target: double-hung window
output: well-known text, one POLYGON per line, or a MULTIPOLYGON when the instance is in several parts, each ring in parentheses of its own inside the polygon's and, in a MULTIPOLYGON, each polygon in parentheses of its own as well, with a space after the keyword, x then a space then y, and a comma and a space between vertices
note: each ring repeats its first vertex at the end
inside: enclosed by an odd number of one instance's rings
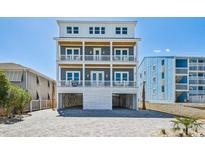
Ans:
POLYGON ((95 27, 95 34, 100 34, 100 27, 95 27))
POLYGON ((66 80, 67 82, 66 83, 73 86, 77 86, 79 84, 80 80, 80 71, 66 71, 66 80))
POLYGON ((67 34, 78 34, 79 32, 79 27, 75 27, 67 26, 67 34))
POLYGON ((115 72, 115 81, 118 82, 122 82, 129 81, 129 72, 115 72))
POLYGON ((114 60, 126 60, 124 61, 128 60, 128 54, 129 56, 128 52, 129 54, 129 49, 127 48, 115 48, 114 51, 114 60))
POLYGON ((123 27, 122 30, 122 34, 127 34, 127 27, 123 27))
POLYGON ((93 27, 89 27, 89 33, 92 34, 93 34, 93 27))
POLYGON ((73 33, 76 34, 80 33, 79 32, 79 27, 74 27, 73 29, 73 33))
POLYGON ((68 26, 70 27, 67 27, 67 32, 68 34, 72 34, 72 27, 68 26))
POLYGON ((101 34, 105 34, 105 27, 101 27, 101 34))
POLYGON ((66 48, 66 59, 69 60, 80 60, 80 48, 66 48))
POLYGON ((116 34, 121 34, 121 27, 116 27, 116 34))

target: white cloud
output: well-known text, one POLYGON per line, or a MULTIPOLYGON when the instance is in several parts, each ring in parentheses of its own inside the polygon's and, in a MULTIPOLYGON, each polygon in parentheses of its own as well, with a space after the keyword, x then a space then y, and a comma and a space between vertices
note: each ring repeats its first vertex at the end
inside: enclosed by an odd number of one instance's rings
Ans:
POLYGON ((170 52, 170 49, 168 48, 164 50, 167 52, 170 52))
POLYGON ((153 52, 158 53, 162 52, 160 51, 162 50, 156 49, 154 50, 153 51, 153 52))

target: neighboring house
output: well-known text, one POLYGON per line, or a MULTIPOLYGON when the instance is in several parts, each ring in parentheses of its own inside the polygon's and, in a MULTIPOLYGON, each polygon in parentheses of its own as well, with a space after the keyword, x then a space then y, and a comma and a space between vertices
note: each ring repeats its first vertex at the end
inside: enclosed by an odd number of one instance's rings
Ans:
POLYGON ((58 109, 78 106, 84 109, 106 109, 110 110, 115 107, 123 107, 132 109, 136 109, 136 94, 137 64, 138 56, 137 48, 139 39, 135 37, 136 21, 57 21, 59 28, 59 37, 55 37, 57 48, 56 56, 57 60, 57 100, 58 109))
POLYGON ((205 57, 184 57, 164 56, 166 57, 160 56, 155 57, 145 57, 140 64, 138 69, 139 73, 138 72, 139 77, 138 88, 138 102, 142 102, 142 97, 143 81, 145 85, 145 99, 147 102, 158 103, 172 103, 177 102, 182 103, 186 102, 195 103, 205 103, 205 57))
POLYGON ((0 63, 0 70, 4 71, 9 81, 14 84, 22 88, 28 92, 32 95, 32 101, 26 109, 27 110, 29 111, 42 109, 46 108, 55 107, 55 92, 56 84, 55 80, 52 79, 32 69, 18 64, 12 63, 0 63))

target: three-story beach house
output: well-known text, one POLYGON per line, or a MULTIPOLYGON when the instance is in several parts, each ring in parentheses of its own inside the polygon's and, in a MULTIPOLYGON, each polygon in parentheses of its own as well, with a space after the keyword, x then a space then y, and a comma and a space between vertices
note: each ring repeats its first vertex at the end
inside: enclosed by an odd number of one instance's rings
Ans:
POLYGON ((57 21, 59 28, 59 37, 55 38, 57 47, 56 54, 56 59, 57 63, 56 67, 57 71, 57 93, 58 109, 73 107, 80 107, 83 109, 100 109, 111 110, 116 107, 120 107, 132 109, 136 109, 137 97, 136 87, 138 56, 137 48, 139 39, 135 37, 136 21, 57 21))

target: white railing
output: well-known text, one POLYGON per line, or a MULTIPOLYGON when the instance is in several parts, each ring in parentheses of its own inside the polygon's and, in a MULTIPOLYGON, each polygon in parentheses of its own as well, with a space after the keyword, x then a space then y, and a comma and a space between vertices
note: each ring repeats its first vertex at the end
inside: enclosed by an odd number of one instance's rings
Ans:
MULTIPOLYGON (((117 55, 110 57, 110 55, 85 55, 84 57, 86 62, 87 61, 110 61, 112 57, 113 62, 114 61, 121 61, 123 62, 136 61, 136 57, 134 56, 117 56, 117 55)), ((81 55, 60 55, 59 60, 64 61, 81 61, 83 60, 83 56, 81 55)))
POLYGON ((108 55, 85 55, 85 60, 88 61, 110 61, 110 56, 108 55))
POLYGON ((63 87, 82 87, 82 81, 80 80, 75 80, 77 81, 73 80, 60 80, 62 81, 58 81, 58 86, 63 87))
POLYGON ((178 84, 180 83, 176 84, 176 90, 188 90, 188 85, 186 84, 178 84))
POLYGON ((205 95, 205 90, 190 90, 190 92, 189 90, 190 94, 199 95, 205 95))
POLYGON ((61 61, 81 61, 82 59, 82 55, 61 55, 60 58, 61 61))
POLYGON ((118 56, 116 55, 112 57, 113 59, 113 61, 136 61, 136 57, 134 56, 118 56))
POLYGON ((136 87, 136 82, 132 81, 113 81, 113 87, 136 87))
MULTIPOLYGON (((97 81, 85 80, 84 85, 86 87, 112 87, 110 86, 117 87, 134 87, 132 88, 136 87, 136 82, 132 81, 113 81, 111 86, 111 81, 97 81)), ((64 80, 62 81, 58 81, 58 87, 83 87, 83 82, 82 80, 78 81, 68 81, 64 80)))

